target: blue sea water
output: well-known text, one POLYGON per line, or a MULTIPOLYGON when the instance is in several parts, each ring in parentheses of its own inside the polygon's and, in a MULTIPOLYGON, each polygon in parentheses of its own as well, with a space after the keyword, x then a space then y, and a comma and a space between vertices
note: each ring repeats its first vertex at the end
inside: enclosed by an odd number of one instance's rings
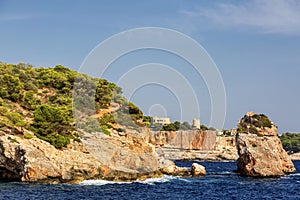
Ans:
MULTIPOLYGON (((295 160, 294 164, 298 172, 295 174, 279 178, 261 179, 256 178, 242 177, 232 172, 236 167, 236 162, 199 162, 207 168, 207 176, 198 178, 185 178, 166 176, 161 178, 151 179, 144 181, 138 181, 130 183, 115 183, 107 181, 98 180, 94 181, 85 181, 79 184, 74 185, 62 184, 55 185, 43 184, 11 183, 0 183, 0 199, 23 199, 21 200, 31 199, 103 199, 107 200, 112 199, 162 199, 253 199, 300 199, 300 162, 295 160)), ((177 162, 177 165, 184 166, 191 166, 192 162, 177 162)))

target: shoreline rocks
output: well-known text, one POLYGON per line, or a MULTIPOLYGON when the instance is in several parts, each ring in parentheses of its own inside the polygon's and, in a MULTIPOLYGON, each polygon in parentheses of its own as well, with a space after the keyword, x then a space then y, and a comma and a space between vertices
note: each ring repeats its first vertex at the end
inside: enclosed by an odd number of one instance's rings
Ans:
MULTIPOLYGON (((100 179, 114 181, 123 181, 144 180, 148 178, 153 178, 160 177, 163 175, 159 170, 157 165, 149 168, 141 169, 137 168, 144 165, 142 163, 137 163, 136 166, 123 166, 123 163, 118 163, 114 166, 110 162, 103 163, 90 152, 85 147, 82 143, 72 142, 72 147, 70 148, 57 149, 48 143, 35 137, 31 139, 26 139, 16 135, 1 134, 0 137, 0 179, 7 181, 38 182, 39 183, 77 183, 85 180, 100 179)), ((151 155, 140 153, 135 154, 131 153, 134 159, 139 156, 149 162, 155 161, 155 155, 151 155)), ((134 163, 130 158, 127 162, 134 163)))
POLYGON ((200 176, 204 176, 206 175, 206 171, 205 167, 199 164, 195 163, 192 164, 191 169, 189 169, 186 167, 180 167, 176 166, 174 162, 170 160, 167 160, 163 158, 160 158, 159 161, 160 165, 159 167, 161 172, 166 175, 178 176, 187 177, 193 176, 194 177, 200 176))
POLYGON ((191 174, 193 177, 204 176, 206 175, 206 171, 205 167, 196 163, 193 163, 191 167, 191 174))
POLYGON ((291 153, 290 158, 293 160, 300 160, 300 152, 292 154, 291 153))
POLYGON ((141 139, 135 138, 119 138, 109 137, 103 134, 86 135, 82 143, 72 142, 67 148, 57 149, 48 143, 35 137, 30 139, 26 139, 20 135, 0 134, 0 179, 7 181, 47 183, 55 184, 58 183, 78 183, 87 180, 93 180, 97 179, 113 181, 127 181, 144 180, 148 178, 161 178, 164 174, 168 175, 190 177, 192 174, 188 168, 176 166, 173 161, 167 160, 163 158, 158 159, 155 150, 141 139))

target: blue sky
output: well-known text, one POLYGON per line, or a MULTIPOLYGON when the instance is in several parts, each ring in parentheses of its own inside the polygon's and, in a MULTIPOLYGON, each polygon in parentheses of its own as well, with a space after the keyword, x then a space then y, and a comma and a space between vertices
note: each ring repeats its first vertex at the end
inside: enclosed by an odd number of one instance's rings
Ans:
MULTIPOLYGON (((191 0, 115 1, 102 0, 96 1, 67 1, 0 0, 0 61, 8 63, 15 63, 24 62, 39 66, 50 67, 59 64, 78 70, 84 59, 95 46, 112 35, 129 29, 150 26, 168 28, 182 32, 199 42, 208 52, 218 67, 223 78, 227 96, 227 112, 225 124, 225 128, 235 127, 239 118, 247 111, 253 111, 267 114, 279 127, 279 132, 300 132, 300 125, 299 121, 300 111, 299 101, 300 93, 300 11, 300 1, 292 0, 213 1, 191 0)), ((131 99, 141 107, 146 114, 160 114, 162 105, 172 120, 179 120, 178 102, 172 93, 155 86, 140 88, 131 99), (162 104, 154 108, 156 104, 162 104)), ((131 66, 155 61, 173 66, 178 70, 187 64, 175 57, 158 51, 146 51, 130 55, 115 62, 110 73, 104 77, 117 83, 117 74, 129 70, 131 66)), ((198 77, 194 78, 191 71, 182 70, 181 72, 195 86, 200 103, 200 117, 203 124, 208 124, 210 119, 210 98, 205 83, 198 77)), ((182 120, 191 120, 194 115, 182 120)))

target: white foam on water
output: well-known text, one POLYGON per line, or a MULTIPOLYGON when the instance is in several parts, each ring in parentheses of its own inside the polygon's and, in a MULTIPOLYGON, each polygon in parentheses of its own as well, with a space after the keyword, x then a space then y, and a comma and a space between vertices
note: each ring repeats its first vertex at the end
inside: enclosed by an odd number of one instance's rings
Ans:
POLYGON ((138 180, 133 182, 119 182, 103 180, 86 180, 78 184, 81 185, 97 185, 102 186, 100 185, 115 184, 130 184, 135 182, 138 183, 153 185, 156 183, 162 183, 169 182, 172 180, 181 180, 186 182, 190 182, 187 180, 179 177, 164 175, 163 177, 157 178, 150 178, 142 181, 138 180))
POLYGON ((168 182, 174 179, 178 179, 178 177, 164 175, 163 177, 157 178, 151 178, 141 181, 136 181, 136 182, 144 184, 148 184, 153 185, 155 183, 163 183, 168 182))
POLYGON ((98 185, 102 186, 100 185, 115 184, 129 184, 133 182, 117 182, 113 181, 101 180, 86 180, 78 184, 81 185, 98 185))
POLYGON ((300 176, 300 173, 294 173, 296 174, 292 174, 289 176, 300 176))

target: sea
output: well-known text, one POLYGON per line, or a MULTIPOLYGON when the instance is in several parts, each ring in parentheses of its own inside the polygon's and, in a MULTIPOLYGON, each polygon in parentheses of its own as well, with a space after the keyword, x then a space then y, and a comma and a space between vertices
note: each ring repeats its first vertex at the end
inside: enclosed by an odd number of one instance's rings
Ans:
MULTIPOLYGON (((260 178, 242 177, 233 172, 236 168, 236 162, 197 162, 206 167, 207 172, 207 176, 196 178, 186 178, 169 176, 165 176, 161 178, 154 178, 143 181, 127 182, 114 182, 99 180, 93 180, 85 181, 81 183, 72 185, 68 184, 54 184, 10 183, 0 183, 0 199, 19 199, 23 200, 42 199, 57 199, 61 200, 72 199, 103 199, 107 200, 114 199, 132 199, 136 200, 143 199, 157 199, 161 200, 168 199, 256 199, 300 199, 300 161, 295 161, 294 163, 297 170, 296 174, 286 176, 279 178, 260 178)), ((190 167, 193 162, 176 162, 176 165, 190 167)))

